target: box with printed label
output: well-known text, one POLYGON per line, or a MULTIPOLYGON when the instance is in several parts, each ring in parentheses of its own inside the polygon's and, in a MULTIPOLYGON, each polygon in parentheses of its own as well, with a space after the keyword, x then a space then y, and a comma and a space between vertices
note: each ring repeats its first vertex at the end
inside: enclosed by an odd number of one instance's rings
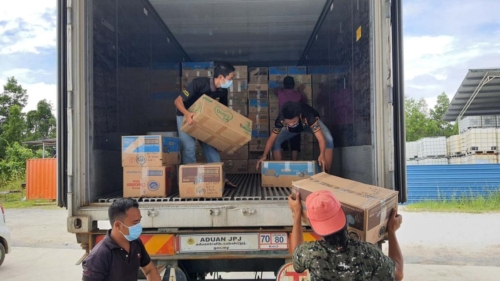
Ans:
POLYGON ((262 187, 293 187, 292 184, 293 181, 298 181, 312 176, 320 171, 315 161, 265 161, 262 165, 262 187))
POLYGON ((269 138, 270 132, 269 130, 252 130, 252 138, 269 138))
POLYGON ((250 146, 246 145, 240 148, 233 153, 232 154, 224 153, 219 151, 220 155, 220 158, 223 160, 247 160, 248 158, 249 147, 250 146))
POLYGON ((251 114, 249 115, 249 119, 252 120, 253 124, 253 130, 269 130, 269 115, 266 113, 262 114, 251 114))
POLYGON ((211 163, 209 164, 195 164, 181 165, 179 169, 179 193, 181 198, 219 198, 223 197, 223 194, 225 182, 225 177, 223 169, 223 163, 211 163))
POLYGON ((232 153, 249 142, 252 136, 252 121, 211 98, 206 95, 202 95, 188 110, 195 113, 194 118, 195 125, 188 125, 184 117, 181 129, 184 132, 199 140, 209 144, 214 147, 226 153, 232 153))
POLYGON ((248 160, 225 160, 224 163, 224 172, 227 174, 247 174, 248 172, 248 160))
POLYGON ((234 66, 235 70, 234 75, 234 79, 248 79, 248 67, 246 66, 234 66))
POLYGON ((249 84, 248 87, 248 98, 251 99, 262 99, 267 100, 269 97, 269 88, 267 84, 249 84))
POLYGON ((185 70, 205 70, 214 69, 215 65, 214 66, 214 62, 185 62, 183 63, 182 64, 182 69, 185 70))
POLYGON ((249 83, 267 83, 268 81, 268 73, 269 69, 266 67, 250 67, 248 68, 249 78, 249 83))
POLYGON ((279 104, 275 103, 270 103, 269 106, 269 115, 272 117, 277 117, 279 114, 279 104))
POLYGON ((140 167, 144 166, 157 167, 163 166, 176 165, 180 163, 180 143, 179 138, 171 137, 166 137, 159 135, 147 135, 143 136, 122 136, 122 167, 140 167))
POLYGON ((250 99, 249 102, 249 114, 268 114, 269 110, 269 103, 267 100, 259 99, 250 99))
POLYGON ((398 206, 398 192, 391 190, 350 180, 330 175, 326 173, 320 173, 304 180, 293 182, 294 188, 299 192, 303 208, 302 219, 304 223, 309 224, 305 203, 307 198, 311 193, 322 190, 327 190, 332 192, 341 203, 347 219, 349 237, 356 238, 374 244, 386 238, 387 234, 387 223, 392 210, 398 206))
POLYGON ((287 75, 286 74, 284 75, 270 75, 269 78, 269 82, 268 84, 270 89, 271 89, 283 88, 284 87, 283 83, 284 79, 287 75))
POLYGON ((248 108, 246 104, 239 104, 233 105, 235 104, 230 104, 228 107, 234 111, 246 117, 247 115, 248 117, 248 108))
POLYGON ((195 77, 193 78, 200 77, 212 77, 213 75, 213 70, 182 70, 182 77, 186 78, 189 77, 195 77))
POLYGON ((166 167, 124 167, 123 180, 123 197, 165 197, 177 191, 177 166, 168 166, 166 167))
POLYGON ((278 67, 270 67, 269 70, 269 75, 287 75, 287 66, 282 66, 278 67))
POLYGON ((248 92, 246 91, 244 92, 228 92, 228 105, 247 105, 248 103, 248 92))
POLYGON ((232 82, 233 80, 232 84, 229 89, 229 92, 235 92, 237 93, 244 92, 246 93, 248 89, 248 83, 246 79, 233 79, 232 82))
POLYGON ((288 69, 287 74, 290 75, 306 75, 307 73, 307 67, 305 66, 289 66, 288 69))

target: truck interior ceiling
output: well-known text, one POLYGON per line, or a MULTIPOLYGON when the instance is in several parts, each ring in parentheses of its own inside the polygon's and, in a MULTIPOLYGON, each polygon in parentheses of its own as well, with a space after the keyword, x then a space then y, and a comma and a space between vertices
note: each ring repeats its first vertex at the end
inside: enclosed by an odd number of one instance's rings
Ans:
POLYGON ((313 93, 313 104, 332 133, 336 147, 333 174, 367 183, 374 183, 373 166, 375 154, 373 146, 372 105, 374 95, 371 83, 372 64, 370 18, 373 1, 363 0, 138 0, 101 1, 93 0, 87 9, 87 35, 89 39, 88 51, 93 59, 88 61, 89 81, 86 112, 89 132, 87 179, 87 195, 90 202, 95 202, 100 198, 113 195, 119 196, 122 191, 121 135, 144 135, 150 132, 177 132, 174 100, 179 93, 163 90, 165 71, 171 71, 171 66, 177 64, 180 78, 180 64, 184 62, 223 61, 251 67, 296 66, 308 66, 308 74, 317 75, 319 91, 313 93))

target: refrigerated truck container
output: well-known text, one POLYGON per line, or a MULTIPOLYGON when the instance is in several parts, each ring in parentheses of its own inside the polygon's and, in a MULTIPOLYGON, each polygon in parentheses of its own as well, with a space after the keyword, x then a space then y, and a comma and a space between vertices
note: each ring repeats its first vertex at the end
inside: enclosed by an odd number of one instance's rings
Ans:
MULTIPOLYGON (((406 172, 404 150, 403 74, 401 0, 395 0, 296 0, 240 1, 218 0, 58 0, 58 205, 68 209, 67 227, 87 253, 101 240, 109 226, 107 210, 113 200, 122 196, 122 170, 120 158, 120 139, 122 135, 142 135, 152 131, 176 131, 174 93, 161 93, 166 108, 153 117, 148 109, 154 103, 158 103, 151 88, 163 80, 153 72, 174 64, 196 61, 227 61, 235 65, 265 67, 285 65, 306 66, 311 74, 322 74, 322 97, 317 97, 324 113, 322 117, 334 136, 335 148, 333 174, 358 181, 399 191, 399 202, 406 202, 406 172)), ((202 278, 207 272, 268 271, 275 272, 291 258, 288 241, 293 219, 286 199, 291 190, 284 188, 261 188, 258 174, 231 176, 240 187, 231 196, 210 200, 181 199, 177 196, 139 200, 144 230, 143 241, 156 263, 180 267, 191 279, 202 278), (188 247, 196 236, 209 239, 243 239, 246 245, 235 247, 188 247), (271 247, 264 243, 271 237, 279 243, 271 247)), ((316 238, 309 228, 305 234, 307 241, 316 238)))

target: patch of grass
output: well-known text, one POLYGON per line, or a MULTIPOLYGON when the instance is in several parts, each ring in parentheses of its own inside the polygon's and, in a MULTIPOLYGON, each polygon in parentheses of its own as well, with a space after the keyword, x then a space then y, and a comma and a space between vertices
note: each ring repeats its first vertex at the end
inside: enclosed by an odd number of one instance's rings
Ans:
POLYGON ((411 204, 406 206, 405 210, 409 211, 418 212, 426 211, 437 212, 454 212, 475 213, 496 212, 500 212, 500 191, 490 193, 488 196, 480 196, 473 198, 463 197, 457 198, 453 198, 449 200, 429 201, 424 201, 411 204))
POLYGON ((23 201, 23 199, 26 195, 26 190, 21 187, 21 184, 25 182, 25 178, 19 178, 7 181, 5 180, 0 180, 0 191, 21 191, 18 193, 4 194, 0 194, 0 202, 5 209, 24 208, 36 207, 47 208, 55 208, 56 206, 55 202, 48 200, 37 200, 23 201))

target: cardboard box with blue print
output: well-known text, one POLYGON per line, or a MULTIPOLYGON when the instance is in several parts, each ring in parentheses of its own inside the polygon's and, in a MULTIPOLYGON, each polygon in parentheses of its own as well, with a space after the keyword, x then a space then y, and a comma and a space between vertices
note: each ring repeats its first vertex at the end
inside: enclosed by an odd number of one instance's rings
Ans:
POLYGON ((188 125, 185 117, 182 125, 181 130, 195 138, 212 146, 225 153, 232 153, 241 147, 246 145, 250 141, 252 134, 252 121, 244 116, 234 111, 206 95, 202 95, 188 110, 196 114, 194 116, 195 125, 188 125))
POLYGON ((122 136, 122 167, 157 167, 175 165, 180 164, 180 143, 179 138, 171 137, 164 137, 160 135, 146 135, 142 136, 122 136))
POLYGON ((292 182, 297 181, 308 178, 312 176, 321 171, 316 161, 265 161, 262 165, 262 187, 286 187, 293 188, 292 182))
POLYGON ((249 111, 248 109, 249 114, 268 114, 269 110, 269 104, 268 100, 260 99, 250 99, 249 102, 249 106, 248 104, 249 111))
POLYGON ((250 67, 248 68, 249 78, 249 83, 267 83, 268 81, 268 76, 269 68, 265 67, 250 67))
POLYGON ((225 176, 223 168, 223 163, 211 163, 207 164, 195 164, 181 165, 179 169, 179 194, 181 198, 219 198, 223 196, 225 181, 225 176))
POLYGON ((124 167, 123 180, 123 197, 164 197, 177 192, 177 166, 169 166, 165 167, 124 167))
POLYGON ((228 92, 239 93, 247 93, 248 87, 248 83, 246 79, 235 79, 231 80, 233 81, 231 85, 228 90, 228 92))
POLYGON ((250 99, 263 100, 267 100, 269 97, 269 89, 268 84, 249 84, 248 87, 248 98, 250 99))
POLYGON ((376 244, 387 237, 387 222, 392 210, 398 207, 398 192, 380 187, 366 184, 342 178, 330 175, 326 173, 320 173, 307 179, 293 182, 294 188, 299 192, 303 207, 302 220, 305 224, 309 225, 305 203, 307 198, 311 193, 322 190, 327 190, 332 192, 341 203, 347 220, 349 236, 353 238, 376 244))
POLYGON ((234 79, 248 79, 248 67, 246 66, 234 66, 235 70, 234 75, 234 79))

